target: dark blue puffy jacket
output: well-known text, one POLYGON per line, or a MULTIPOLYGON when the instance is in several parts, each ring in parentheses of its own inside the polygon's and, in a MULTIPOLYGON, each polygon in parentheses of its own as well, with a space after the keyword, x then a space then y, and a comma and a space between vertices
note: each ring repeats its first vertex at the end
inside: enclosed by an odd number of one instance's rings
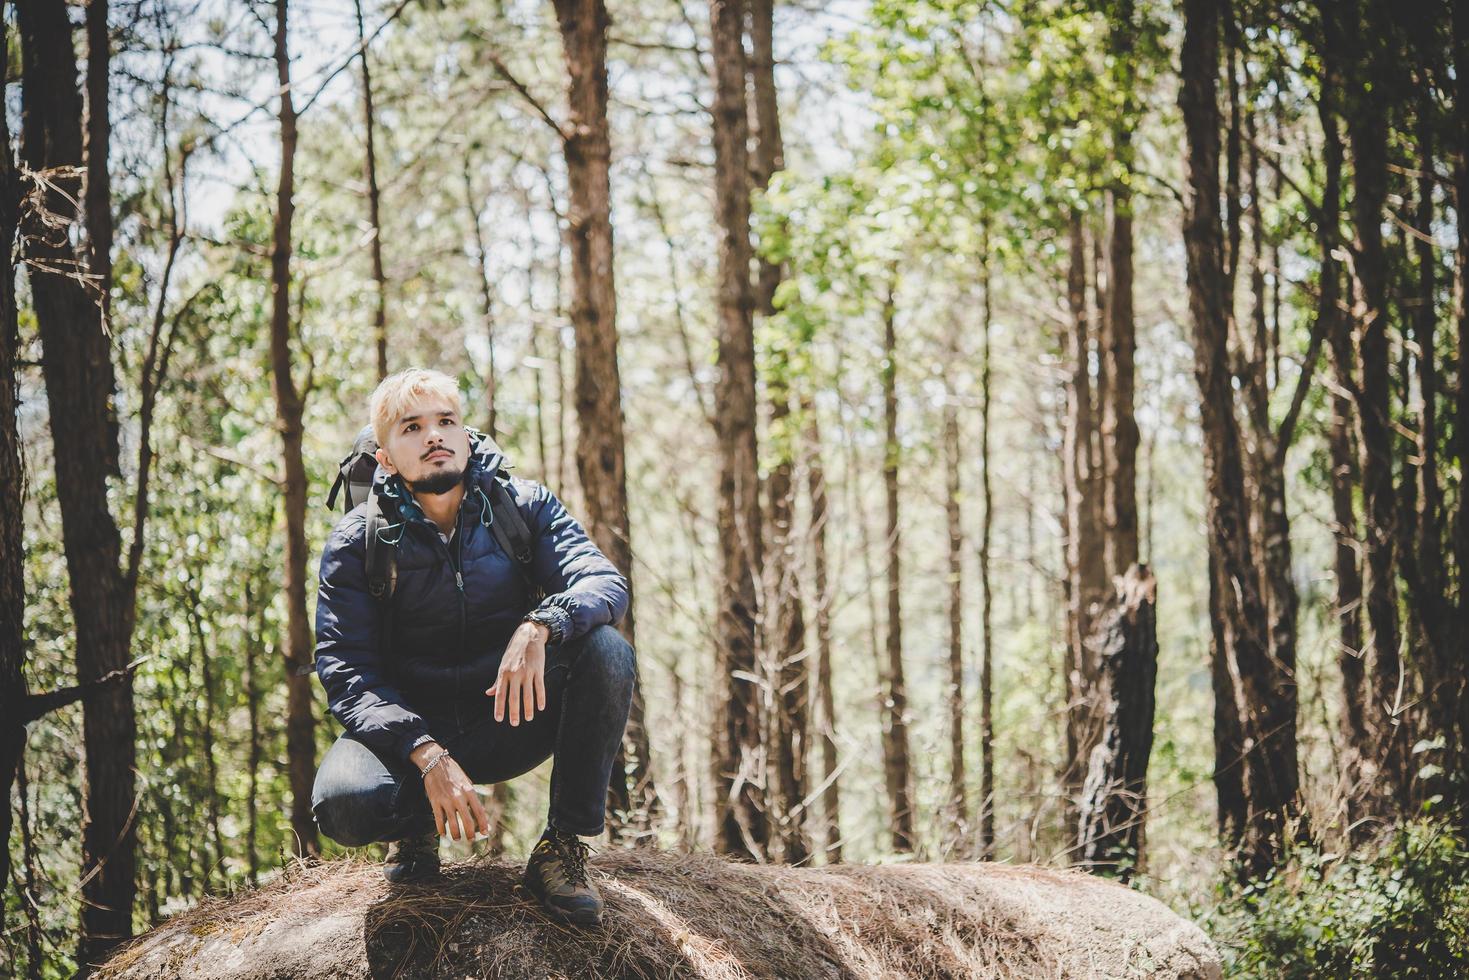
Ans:
MULTIPOLYGON (((365 563, 366 503, 346 514, 328 537, 321 559, 316 624, 316 667, 334 717, 366 744, 403 757, 429 734, 425 716, 488 709, 483 692, 493 683, 506 643, 535 602, 513 557, 503 551, 490 527, 492 516, 488 495, 503 458, 488 440, 471 453, 456 532, 447 547, 399 478, 378 470, 372 490, 389 525, 382 534, 397 536, 397 578, 394 592, 390 652, 384 654, 379 642, 380 607, 368 592, 365 563)), ((628 608, 628 583, 551 491, 532 481, 512 479, 515 501, 534 539, 531 578, 546 596, 537 608, 549 614, 552 646, 580 637, 598 625, 616 623, 628 608)))

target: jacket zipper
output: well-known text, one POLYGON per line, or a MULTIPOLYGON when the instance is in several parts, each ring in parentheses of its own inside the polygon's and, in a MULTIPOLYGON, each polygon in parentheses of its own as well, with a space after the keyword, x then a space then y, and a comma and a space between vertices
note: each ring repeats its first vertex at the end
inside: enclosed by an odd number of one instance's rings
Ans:
MULTIPOLYGON (((455 546, 458 557, 457 563, 439 534, 439 527, 425 517, 419 519, 432 530, 433 540, 437 542, 444 558, 453 571, 459 599, 459 617, 458 644, 462 655, 464 649, 467 626, 467 600, 462 572, 463 548, 463 509, 456 515, 455 536, 455 546)), ((459 701, 457 696, 454 700, 455 723, 458 729, 463 727, 459 709, 459 701)), ((456 689, 459 687, 456 670, 456 689)))

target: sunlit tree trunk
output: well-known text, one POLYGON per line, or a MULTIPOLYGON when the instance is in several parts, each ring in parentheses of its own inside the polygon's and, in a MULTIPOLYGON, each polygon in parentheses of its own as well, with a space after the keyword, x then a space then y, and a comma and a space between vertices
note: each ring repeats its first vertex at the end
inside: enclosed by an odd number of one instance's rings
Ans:
MULTIPOLYGON (((808 784, 810 709, 810 658, 806 656, 806 632, 792 531, 794 507, 793 467, 796 432, 790 431, 791 373, 782 365, 769 373, 767 384, 772 440, 777 456, 766 481, 769 545, 765 570, 767 604, 766 665, 772 692, 773 718, 767 728, 773 738, 772 763, 782 857, 788 863, 802 863, 810 858, 811 848, 803 802, 808 784)), ((773 0, 748 0, 751 53, 749 65, 756 128, 752 164, 753 187, 764 191, 773 175, 785 167, 774 72, 773 27, 773 0)), ((769 317, 775 313, 774 295, 782 274, 779 264, 764 259, 758 263, 755 303, 760 316, 769 317)))
POLYGON ((1221 10, 1218 0, 1186 0, 1180 99, 1188 145, 1185 223, 1190 308, 1195 338, 1195 375, 1199 387, 1206 481, 1206 512, 1219 574, 1217 599, 1230 672, 1238 681, 1235 699, 1247 751, 1244 762, 1248 814, 1241 850, 1241 871, 1256 875, 1275 865, 1287 823, 1295 813, 1297 773, 1289 763, 1293 757, 1275 736, 1283 729, 1282 708, 1274 699, 1276 666, 1269 659, 1265 606, 1250 544, 1238 426, 1234 412, 1232 382, 1228 368, 1228 299, 1225 289, 1219 179, 1219 116, 1215 86, 1219 63, 1218 34, 1221 10))
POLYGON ((1349 825, 1355 825, 1362 814, 1363 766, 1372 764, 1364 701, 1364 680, 1361 617, 1362 583, 1358 557, 1360 549, 1354 499, 1358 468, 1353 443, 1353 403, 1349 394, 1355 374, 1348 322, 1340 309, 1341 277, 1336 251, 1340 244, 1339 225, 1342 162, 1344 155, 1337 116, 1341 82, 1340 42, 1337 18, 1326 16, 1323 20, 1322 77, 1318 114, 1323 132, 1323 185, 1321 219, 1317 223, 1317 244, 1321 257, 1316 318, 1323 322, 1334 380, 1328 436, 1333 517, 1335 589, 1334 614, 1338 619, 1337 660, 1342 680, 1342 706, 1340 725, 1345 752, 1342 768, 1349 825))
POLYGON ((728 686, 728 696, 720 702, 713 765, 719 812, 716 846, 719 852, 764 859, 770 830, 765 781, 766 764, 759 704, 757 643, 759 614, 756 574, 762 566, 761 518, 756 431, 756 404, 752 310, 748 133, 742 3, 737 0, 712 0, 710 7, 714 85, 713 122, 717 218, 719 227, 718 320, 718 374, 715 417, 720 456, 719 527, 721 546, 721 587, 718 674, 728 686))
POLYGON ((93 283, 101 302, 104 322, 110 327, 111 305, 113 222, 109 165, 111 134, 110 109, 110 61, 109 0, 86 0, 85 26, 87 39, 85 160, 86 164, 84 191, 89 272, 95 277, 93 283))
POLYGON ((887 594, 887 618, 885 680, 886 694, 882 721, 885 775, 890 807, 891 835, 894 850, 900 853, 911 852, 916 848, 914 793, 908 726, 907 688, 902 657, 901 554, 902 539, 899 504, 899 472, 901 451, 897 433, 895 298, 896 281, 889 281, 883 309, 883 359, 881 371, 885 431, 883 472, 886 508, 887 594))
POLYGON ((829 516, 825 468, 822 457, 823 439, 815 405, 808 392, 803 392, 801 410, 806 420, 807 464, 807 492, 810 502, 812 565, 815 600, 815 616, 817 712, 813 728, 819 733, 822 747, 822 782, 826 787, 822 795, 822 818, 824 851, 828 864, 842 861, 839 764, 833 680, 831 620, 832 593, 829 581, 827 540, 829 516))
POLYGON ((1089 362, 1090 335, 1087 305, 1086 244, 1081 213, 1073 210, 1069 222, 1069 261, 1067 296, 1072 321, 1066 344, 1069 375, 1066 391, 1066 418, 1063 433, 1063 480, 1066 490, 1066 542, 1068 643, 1064 663, 1066 706, 1066 756, 1062 774, 1066 797, 1064 814, 1067 828, 1078 827, 1078 802, 1096 730, 1092 700, 1096 658, 1084 642, 1090 636, 1094 606, 1104 598, 1106 581, 1102 525, 1096 518, 1101 487, 1100 474, 1094 469, 1091 448, 1095 432, 1089 362))
POLYGON ((1098 696, 1101 734, 1091 756, 1082 801, 1079 826, 1080 862, 1092 870, 1129 880, 1141 869, 1147 805, 1147 772, 1153 740, 1158 647, 1156 632, 1156 581, 1146 567, 1134 564, 1127 571, 1095 627, 1100 664, 1098 696))
MULTIPOLYGON (((948 625, 948 699, 950 756, 949 763, 949 845, 958 847, 958 858, 966 855, 965 843, 970 823, 969 804, 966 789, 965 746, 964 635, 963 556, 965 544, 962 521, 961 494, 961 454, 957 396, 951 382, 943 410, 943 455, 946 479, 945 506, 948 529, 947 539, 948 549, 947 613, 948 625)), ((951 365, 957 359, 958 353, 952 337, 948 354, 951 365)))
POLYGON ((980 421, 981 501, 983 508, 979 554, 979 569, 981 594, 980 735, 981 764, 980 781, 979 845, 980 857, 993 859, 995 844, 995 806, 993 691, 994 659, 993 626, 993 594, 991 570, 994 497, 992 489, 990 444, 992 355, 991 350, 993 310, 988 230, 987 226, 981 230, 980 276, 983 293, 981 313, 980 421))
POLYGON ((496 333, 494 286, 489 267, 489 255, 481 223, 479 198, 474 189, 470 161, 466 155, 463 173, 466 218, 470 226, 474 248, 475 274, 480 293, 481 311, 488 353, 488 360, 485 377, 486 432, 495 438, 497 430, 497 397, 498 377, 495 351, 496 333))
MULTIPOLYGON (((85 286, 75 274, 88 266, 67 238, 71 226, 47 227, 38 208, 32 205, 22 214, 21 229, 34 309, 43 347, 42 362, 53 436, 56 482, 71 591, 78 682, 85 683, 126 666, 132 620, 131 595, 120 566, 120 538, 107 501, 107 473, 117 471, 118 448, 115 415, 110 404, 116 386, 97 288, 85 286)), ((131 677, 85 700, 83 711, 82 896, 78 957, 82 973, 132 933, 132 909, 135 893, 135 718, 131 677)), ((22 158, 28 169, 46 174, 49 185, 32 203, 63 219, 75 214, 82 187, 76 173, 83 163, 82 110, 69 19, 61 0, 27 0, 16 5, 22 44, 22 158)), ((92 143, 94 159, 104 155, 101 145, 92 143)))
POLYGON ((1136 125, 1133 37, 1133 0, 1121 0, 1112 7, 1109 46, 1122 99, 1112 130, 1112 152, 1117 173, 1106 195, 1110 231, 1107 258, 1108 301, 1103 350, 1108 387, 1106 399, 1101 402, 1101 438, 1107 461, 1103 482, 1105 521, 1105 566, 1108 579, 1121 575, 1138 559, 1138 531, 1136 489, 1136 455, 1140 437, 1134 414, 1135 336, 1133 297, 1133 228, 1131 179, 1133 166, 1132 127, 1136 125))
POLYGON ((282 440, 283 488, 286 540, 283 582, 287 621, 283 654, 288 694, 286 727, 289 782, 292 794, 290 819, 298 854, 319 853, 316 825, 309 806, 315 771, 315 718, 311 680, 297 672, 311 661, 313 648, 306 603, 307 547, 305 529, 307 482, 303 452, 303 420, 305 399, 310 390, 310 376, 303 391, 293 377, 294 359, 291 347, 293 328, 290 298, 295 153, 297 144, 297 122, 291 85, 288 39, 288 0, 277 0, 274 36, 274 58, 278 77, 281 156, 271 254, 271 302, 270 355, 277 421, 282 440))
POLYGON ((362 84, 365 151, 364 163, 368 204, 368 216, 371 233, 370 251, 372 274, 375 287, 374 328, 378 377, 383 378, 388 374, 387 283, 384 267, 380 199, 375 142, 376 116, 367 38, 365 32, 362 0, 354 0, 357 33, 359 48, 358 54, 362 84))
MULTIPOLYGON (((569 80, 568 101, 570 116, 563 135, 570 196, 566 237, 571 251, 574 294, 572 316, 576 337, 575 399, 578 424, 576 463, 585 501, 587 532, 631 582, 633 569, 626 485, 625 454, 616 318, 610 179, 611 149, 607 115, 608 88, 606 59, 608 16, 602 0, 555 0, 569 80)), ((656 803, 641 683, 635 686, 632 710, 609 792, 615 834, 624 820, 644 830, 650 823, 656 803)), ((630 642, 636 643, 633 600, 620 626, 630 642)))
POLYGON ((1388 125, 1382 79, 1386 77, 1383 46, 1388 27, 1387 15, 1376 0, 1365 0, 1360 28, 1354 17, 1342 36, 1356 38, 1357 53, 1351 77, 1356 81, 1345 117, 1353 154, 1353 202, 1356 344, 1361 376, 1355 392, 1364 516, 1365 598, 1371 698, 1368 706, 1386 785, 1382 799, 1390 809, 1407 802, 1410 781, 1405 706, 1410 698, 1399 650, 1401 637, 1398 613, 1396 543, 1397 502, 1394 488, 1392 450, 1393 434, 1390 403, 1387 294, 1387 262, 1381 229, 1386 198, 1388 125))
MULTIPOLYGON (((23 630, 25 608, 22 493, 0 493, 0 776, 1 798, 9 801, 25 745, 26 734, 23 713, 27 692, 23 668, 25 653, 23 630)), ((6 114, 0 112, 0 486, 18 488, 25 483, 17 418, 19 380, 17 364, 19 345, 13 254, 18 220, 19 194, 6 114)), ((10 838, 13 810, 7 801, 0 818, 0 883, 10 882, 10 838)), ((9 26, 0 21, 0 77, 8 77, 10 65, 9 26)), ((0 931, 4 931, 7 903, 0 902, 0 931)))

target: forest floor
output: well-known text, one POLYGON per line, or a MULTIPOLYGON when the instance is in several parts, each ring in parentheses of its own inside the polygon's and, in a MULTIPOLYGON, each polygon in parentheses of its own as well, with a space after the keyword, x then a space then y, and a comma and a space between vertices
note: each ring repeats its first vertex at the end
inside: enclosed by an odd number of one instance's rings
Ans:
POLYGON ((586 930, 560 925, 547 918, 520 885, 521 866, 501 861, 454 865, 435 884, 395 888, 384 881, 378 864, 355 860, 294 865, 269 885, 206 902, 161 924, 116 954, 97 977, 137 978, 536 977, 865 978, 874 977, 1220 977, 1219 954, 1201 930, 1148 896, 1079 872, 992 864, 841 865, 812 869, 735 864, 706 854, 618 850, 596 856, 591 863, 606 902, 603 925, 586 930))

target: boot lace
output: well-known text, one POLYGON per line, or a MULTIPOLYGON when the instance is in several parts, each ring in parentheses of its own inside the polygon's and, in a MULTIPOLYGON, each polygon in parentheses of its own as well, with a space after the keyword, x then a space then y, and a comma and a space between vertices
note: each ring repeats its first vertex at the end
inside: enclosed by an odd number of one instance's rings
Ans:
POLYGON ((587 870, 587 859, 591 851, 591 847, 574 835, 558 835, 541 844, 549 850, 551 858, 548 869, 550 875, 561 879, 565 885, 588 885, 587 870))

